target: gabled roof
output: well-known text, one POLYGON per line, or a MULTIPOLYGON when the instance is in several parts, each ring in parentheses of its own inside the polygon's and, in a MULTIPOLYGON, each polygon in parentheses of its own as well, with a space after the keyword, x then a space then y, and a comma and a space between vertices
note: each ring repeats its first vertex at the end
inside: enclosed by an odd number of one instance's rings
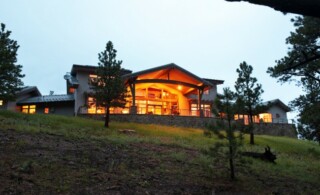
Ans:
POLYGON ((28 93, 32 93, 36 96, 41 96, 41 94, 37 87, 35 86, 25 86, 27 87, 23 87, 20 91, 17 92, 17 96, 23 95, 28 93))
POLYGON ((74 95, 72 94, 67 95, 63 94, 64 95, 51 95, 41 96, 33 97, 22 100, 16 103, 18 104, 16 105, 29 104, 45 103, 52 102, 65 102, 74 101, 74 95))
POLYGON ((192 73, 173 63, 168 64, 140 71, 125 75, 123 77, 126 83, 142 83, 146 84, 148 83, 153 84, 151 83, 165 84, 169 87, 180 90, 184 94, 197 93, 197 89, 202 89, 209 88, 223 82, 218 80, 207 80, 199 77, 192 73), (183 86, 185 87, 178 87, 183 86))
POLYGON ((140 76, 148 75, 154 78, 162 76, 167 72, 175 69, 183 73, 193 79, 201 83, 203 83, 210 86, 213 84, 197 76, 192 73, 173 63, 169 63, 171 64, 168 64, 152 68, 125 75, 124 74, 124 78, 132 78, 140 76))
POLYGON ((290 108, 279 99, 275 99, 273 100, 268 101, 261 103, 264 105, 268 105, 273 106, 271 105, 276 105, 283 109, 284 111, 289 112, 291 111, 291 108, 290 108))

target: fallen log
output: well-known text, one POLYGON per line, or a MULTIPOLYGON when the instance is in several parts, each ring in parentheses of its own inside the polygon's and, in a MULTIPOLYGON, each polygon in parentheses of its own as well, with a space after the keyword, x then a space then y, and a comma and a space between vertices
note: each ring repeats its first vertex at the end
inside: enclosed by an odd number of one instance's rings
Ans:
POLYGON ((272 153, 270 148, 271 147, 267 146, 264 153, 250 152, 242 152, 241 154, 244 156, 246 156, 260 159, 266 161, 270 162, 275 163, 276 157, 276 155, 272 153))

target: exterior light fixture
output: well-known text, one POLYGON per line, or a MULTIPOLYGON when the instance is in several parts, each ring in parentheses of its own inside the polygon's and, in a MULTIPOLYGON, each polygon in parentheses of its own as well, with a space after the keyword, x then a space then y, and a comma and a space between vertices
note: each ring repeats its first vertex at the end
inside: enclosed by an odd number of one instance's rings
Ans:
POLYGON ((182 86, 180 85, 178 85, 178 90, 182 90, 182 86))

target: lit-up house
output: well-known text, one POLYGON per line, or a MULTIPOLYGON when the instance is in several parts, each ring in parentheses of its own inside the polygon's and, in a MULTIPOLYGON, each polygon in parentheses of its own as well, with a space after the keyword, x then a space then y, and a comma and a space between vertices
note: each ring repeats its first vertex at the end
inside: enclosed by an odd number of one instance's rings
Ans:
MULTIPOLYGON (((201 78, 175 64, 169 64, 133 73, 129 70, 123 69, 123 79, 131 95, 127 100, 127 104, 125 108, 112 108, 110 113, 117 114, 144 114, 167 115, 194 116, 203 116, 207 117, 211 116, 211 107, 217 94, 217 85, 222 84, 223 80, 205 79, 201 78)), ((93 92, 90 88, 90 79, 96 77, 95 72, 96 66, 73 65, 71 72, 65 75, 67 83, 67 94, 74 94, 75 100, 74 112, 78 114, 100 114, 105 113, 105 108, 97 106, 92 95, 93 92)))
MULTIPOLYGON (((161 115, 212 117, 211 109, 217 94, 217 86, 224 83, 222 80, 206 79, 199 77, 175 64, 169 64, 148 69, 133 73, 131 70, 122 69, 122 73, 123 81, 128 88, 129 94, 125 108, 111 108, 110 114, 134 114, 161 115)), ((26 87, 17 93, 17 101, 7 102, 0 101, 0 109, 6 109, 31 114, 35 113, 50 114, 59 114, 72 116, 82 114, 105 114, 105 108, 100 107, 96 104, 90 84, 92 79, 97 77, 96 72, 97 66, 77 65, 73 65, 71 71, 64 76, 67 88, 67 94, 57 95, 52 94, 48 95, 42 95, 36 87, 26 87)), ((270 107, 266 113, 262 113, 254 117, 254 122, 273 123, 288 123, 287 113, 291 109, 278 99, 264 103, 270 107)), ((242 120, 248 124, 248 116, 239 114, 235 116, 235 120, 242 120)))

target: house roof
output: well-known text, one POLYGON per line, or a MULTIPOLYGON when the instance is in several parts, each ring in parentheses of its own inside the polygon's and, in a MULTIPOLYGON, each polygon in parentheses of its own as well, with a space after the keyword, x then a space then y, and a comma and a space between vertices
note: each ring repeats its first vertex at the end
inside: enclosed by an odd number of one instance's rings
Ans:
POLYGON ((203 83, 205 83, 209 85, 211 85, 212 84, 199 77, 188 71, 177 65, 173 63, 172 63, 152 68, 144 70, 129 74, 123 76, 126 78, 130 78, 138 76, 142 76, 148 74, 148 76, 155 77, 159 77, 163 76, 171 70, 172 70, 176 69, 185 74, 203 83), (154 73, 154 75, 150 75, 150 73, 154 73))
POLYGON ((205 80, 215 85, 222 84, 225 82, 222 80, 218 80, 214 79, 202 78, 205 80))
POLYGON ((45 103, 52 102, 65 102, 74 101, 74 95, 72 94, 67 94, 69 95, 64 94, 62 95, 49 95, 33 97, 22 100, 16 103, 18 104, 16 105, 29 104, 45 103))
POLYGON ((284 111, 289 112, 291 111, 291 108, 290 108, 279 99, 275 99, 273 100, 268 101, 261 103, 264 105, 269 105, 273 106, 271 105, 276 105, 283 109, 284 111))
MULTIPOLYGON (((82 65, 74 64, 72 67, 71 71, 71 75, 74 76, 75 76, 77 72, 87 72, 93 74, 94 74, 96 70, 98 67, 99 66, 87 65, 82 65)), ((127 69, 122 69, 123 75, 127 74, 132 73, 132 71, 127 69)))
POLYGON ((123 77, 126 81, 135 80, 136 83, 152 83, 150 82, 159 83, 166 83, 169 87, 171 84, 173 89, 177 85, 182 85, 187 86, 182 90, 184 94, 192 92, 196 88, 204 87, 213 86, 219 83, 223 83, 223 81, 213 80, 210 81, 205 79, 199 77, 192 73, 173 63, 160 66, 124 75, 123 77), (216 81, 216 83, 212 82, 211 81, 216 81))
POLYGON ((23 95, 29 93, 34 93, 36 97, 37 96, 41 96, 41 94, 37 87, 35 86, 25 86, 27 87, 23 87, 20 91, 17 92, 17 96, 23 95))

